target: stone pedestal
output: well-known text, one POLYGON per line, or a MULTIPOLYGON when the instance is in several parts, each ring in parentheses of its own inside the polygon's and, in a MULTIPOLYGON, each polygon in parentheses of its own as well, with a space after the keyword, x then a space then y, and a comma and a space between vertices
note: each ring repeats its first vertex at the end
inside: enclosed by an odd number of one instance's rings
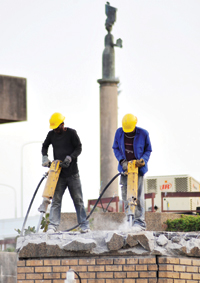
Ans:
MULTIPOLYGON (((117 107, 118 95, 117 84, 120 82, 117 80, 110 80, 102 79, 97 81, 100 85, 100 160, 101 164, 100 168, 100 172, 101 192, 109 181, 118 173, 117 168, 117 161, 115 157, 112 149, 115 133, 117 129, 117 107)), ((109 187, 106 191, 103 197, 113 197, 113 195, 118 195, 118 179, 116 179, 109 187)))

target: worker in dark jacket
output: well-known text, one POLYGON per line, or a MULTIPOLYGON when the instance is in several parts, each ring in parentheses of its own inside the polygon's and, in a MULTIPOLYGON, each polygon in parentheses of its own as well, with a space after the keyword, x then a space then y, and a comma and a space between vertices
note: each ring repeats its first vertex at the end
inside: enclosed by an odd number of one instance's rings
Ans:
POLYGON ((49 145, 52 145, 53 149, 54 160, 61 160, 63 166, 59 177, 54 195, 52 200, 52 204, 50 210, 50 215, 49 217, 50 223, 48 227, 48 233, 56 232, 60 222, 61 206, 62 198, 66 188, 68 188, 76 210, 77 218, 82 233, 89 232, 89 225, 86 219, 86 214, 84 206, 83 199, 81 184, 79 174, 77 163, 77 158, 80 154, 82 150, 82 145, 80 140, 75 130, 73 129, 64 127, 64 122, 65 118, 62 114, 58 113, 54 113, 50 119, 50 129, 52 129, 48 134, 42 146, 42 166, 49 167, 51 162, 48 158, 48 151, 49 145))
MULTIPOLYGON (((113 150, 116 157, 118 161, 118 171, 122 173, 120 178, 120 182, 122 193, 122 199, 124 202, 125 210, 126 214, 128 209, 127 192, 127 174, 124 173, 127 171, 128 161, 137 160, 135 164, 139 167, 138 174, 138 192, 137 205, 135 209, 135 218, 132 224, 133 225, 132 229, 135 233, 146 229, 145 216, 144 198, 143 179, 144 174, 148 171, 148 162, 152 149, 150 140, 148 132, 142 128, 136 127, 137 119, 134 115, 130 114, 126 114, 122 120, 122 127, 118 128, 115 135, 113 146, 113 150)), ((127 218, 128 222, 129 220, 128 216, 127 218)))

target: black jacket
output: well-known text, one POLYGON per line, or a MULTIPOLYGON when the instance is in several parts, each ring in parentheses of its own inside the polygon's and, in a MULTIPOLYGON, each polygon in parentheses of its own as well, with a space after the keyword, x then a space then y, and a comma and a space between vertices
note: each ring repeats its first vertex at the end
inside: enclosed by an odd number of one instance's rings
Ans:
POLYGON ((69 167, 67 168, 62 168, 60 176, 63 177, 67 177, 75 174, 78 173, 77 158, 80 154, 82 150, 82 145, 80 140, 75 130, 70 128, 64 128, 64 131, 60 134, 55 133, 53 130, 48 133, 46 138, 42 146, 42 155, 48 155, 48 151, 49 145, 52 145, 53 149, 54 160, 59 160, 64 161, 65 157, 68 155, 72 158, 72 162, 71 162, 69 167))

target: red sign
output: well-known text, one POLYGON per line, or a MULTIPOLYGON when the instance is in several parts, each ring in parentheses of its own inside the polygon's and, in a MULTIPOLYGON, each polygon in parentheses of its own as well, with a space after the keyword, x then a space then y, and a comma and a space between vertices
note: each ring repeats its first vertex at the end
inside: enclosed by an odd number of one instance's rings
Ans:
POLYGON ((160 190, 162 190, 160 191, 167 190, 171 189, 172 185, 171 183, 165 183, 167 184, 163 184, 160 186, 160 190))

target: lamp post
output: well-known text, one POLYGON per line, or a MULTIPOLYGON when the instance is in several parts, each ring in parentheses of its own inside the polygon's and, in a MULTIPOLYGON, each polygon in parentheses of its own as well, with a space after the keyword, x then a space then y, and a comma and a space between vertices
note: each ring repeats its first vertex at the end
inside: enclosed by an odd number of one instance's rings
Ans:
POLYGON ((15 218, 17 218, 17 202, 16 193, 16 189, 13 187, 9 185, 4 184, 0 184, 2 186, 8 187, 12 189, 14 192, 15 206, 15 218))
POLYGON ((28 145, 36 143, 42 143, 42 141, 31 141, 33 142, 28 142, 22 145, 21 152, 21 217, 23 217, 23 150, 26 145, 28 145))

